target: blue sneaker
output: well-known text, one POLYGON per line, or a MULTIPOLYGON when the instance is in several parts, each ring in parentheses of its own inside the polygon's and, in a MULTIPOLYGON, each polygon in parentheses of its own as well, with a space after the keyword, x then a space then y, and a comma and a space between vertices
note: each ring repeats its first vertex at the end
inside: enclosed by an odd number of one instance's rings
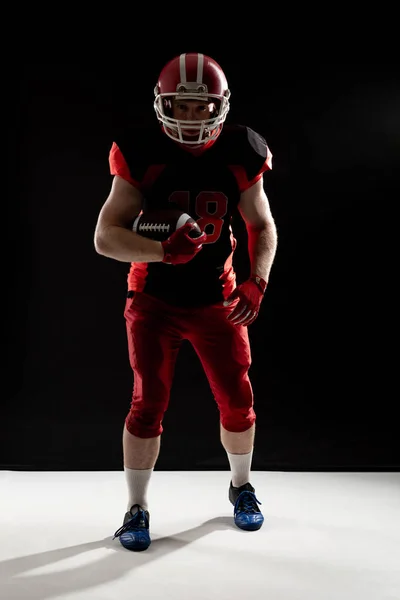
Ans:
POLYGON ((150 545, 151 541, 149 533, 149 512, 137 504, 134 504, 131 508, 125 515, 123 525, 115 532, 113 540, 118 537, 121 544, 127 549, 133 551, 142 551, 147 549, 150 545))
POLYGON ((234 522, 240 529, 251 531, 260 529, 264 521, 264 518, 258 506, 261 502, 255 497, 255 490, 251 484, 247 483, 237 488, 233 486, 231 480, 229 491, 229 500, 234 506, 234 522))

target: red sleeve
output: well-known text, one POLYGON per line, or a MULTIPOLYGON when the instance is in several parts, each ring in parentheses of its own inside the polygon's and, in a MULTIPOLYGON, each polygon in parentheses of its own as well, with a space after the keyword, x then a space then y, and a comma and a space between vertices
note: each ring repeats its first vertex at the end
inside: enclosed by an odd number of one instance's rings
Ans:
POLYGON ((117 175, 130 183, 136 187, 140 189, 140 184, 135 180, 131 177, 129 168, 121 151, 115 142, 113 142, 109 155, 110 174, 117 175))
POLYGON ((272 153, 267 146, 267 156, 265 160, 257 174, 252 180, 248 180, 245 168, 240 165, 231 165, 230 168, 233 173, 234 174, 238 184, 240 192, 242 192, 248 189, 253 185, 261 178, 263 173, 267 170, 272 170, 272 153))

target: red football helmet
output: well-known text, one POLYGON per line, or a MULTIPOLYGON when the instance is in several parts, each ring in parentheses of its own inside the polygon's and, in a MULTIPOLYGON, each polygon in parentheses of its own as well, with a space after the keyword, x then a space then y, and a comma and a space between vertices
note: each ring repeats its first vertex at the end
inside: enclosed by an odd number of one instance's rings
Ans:
POLYGON ((158 119, 165 133, 174 140, 186 145, 199 147, 217 138, 220 133, 230 107, 229 102, 230 92, 224 72, 217 62, 204 54, 196 53, 186 53, 178 56, 167 63, 162 70, 154 90, 155 97, 154 108, 158 119), (204 120, 179 120, 172 117, 172 101, 174 97, 183 101, 188 100, 194 100, 216 104, 216 109, 211 118, 204 120), (183 129, 199 133, 190 140, 184 137, 183 129))

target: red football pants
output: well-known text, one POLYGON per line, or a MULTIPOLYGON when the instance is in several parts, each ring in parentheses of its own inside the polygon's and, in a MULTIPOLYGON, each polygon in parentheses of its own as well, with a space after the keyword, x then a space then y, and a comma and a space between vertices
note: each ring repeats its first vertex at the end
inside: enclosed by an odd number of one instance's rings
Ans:
POLYGON ((256 417, 253 407, 253 394, 248 372, 251 362, 251 355, 247 327, 234 325, 225 319, 234 306, 225 307, 221 304, 193 309, 174 307, 144 293, 135 293, 134 297, 127 299, 124 314, 126 321, 129 357, 134 376, 133 392, 131 406, 125 422, 128 431, 137 437, 148 438, 159 436, 163 430, 162 423, 164 414, 168 406, 176 361, 182 340, 187 339, 192 345, 202 364, 220 413, 220 422, 225 429, 232 432, 242 432, 250 428, 256 417))

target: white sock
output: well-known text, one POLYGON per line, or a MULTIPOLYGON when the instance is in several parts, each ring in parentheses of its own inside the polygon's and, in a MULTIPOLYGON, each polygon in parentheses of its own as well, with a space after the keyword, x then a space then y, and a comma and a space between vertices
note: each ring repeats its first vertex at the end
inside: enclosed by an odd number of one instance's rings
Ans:
POLYGON ((141 470, 135 470, 124 467, 125 476, 128 488, 128 500, 127 511, 129 511, 134 504, 139 504, 143 509, 148 509, 148 505, 147 492, 151 476, 153 472, 153 468, 141 470))
POLYGON ((250 481, 250 474, 253 450, 249 453, 245 454, 232 454, 227 452, 228 459, 230 464, 232 484, 235 487, 240 487, 250 481))

